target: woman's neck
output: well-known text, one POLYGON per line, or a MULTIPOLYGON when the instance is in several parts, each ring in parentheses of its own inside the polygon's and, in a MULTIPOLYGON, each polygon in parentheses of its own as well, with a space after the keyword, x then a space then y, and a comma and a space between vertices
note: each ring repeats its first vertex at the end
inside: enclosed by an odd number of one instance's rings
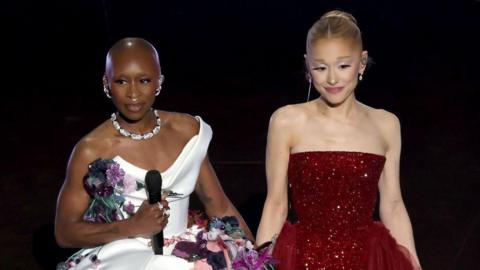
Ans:
POLYGON ((352 94, 345 100, 342 103, 333 105, 328 103, 326 100, 321 97, 317 99, 316 104, 317 111, 323 115, 330 118, 344 119, 346 120, 351 118, 356 115, 359 109, 359 103, 356 99, 354 95, 352 94))

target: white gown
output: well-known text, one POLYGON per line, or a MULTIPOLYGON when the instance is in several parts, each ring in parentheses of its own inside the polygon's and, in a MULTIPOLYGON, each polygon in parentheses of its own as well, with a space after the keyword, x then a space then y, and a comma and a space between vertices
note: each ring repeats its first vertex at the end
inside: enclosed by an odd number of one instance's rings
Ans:
MULTIPOLYGON (((164 237, 168 238, 184 234, 187 229, 189 200, 189 195, 193 192, 199 173, 200 167, 206 155, 212 133, 210 126, 197 116, 200 126, 199 133, 190 139, 174 162, 168 169, 161 173, 162 179, 162 188, 182 194, 181 198, 168 198, 170 209, 169 221, 164 230, 164 237)), ((174 245, 164 247, 164 255, 155 255, 149 245, 149 239, 139 237, 114 241, 105 245, 85 250, 81 253, 87 256, 71 269, 80 270, 88 269, 107 270, 121 270, 142 269, 146 270, 193 269, 193 264, 183 259, 171 255, 174 245), (100 262, 95 266, 89 259, 90 254, 96 254, 100 262)), ((127 174, 135 178, 143 184, 147 170, 137 167, 117 155, 114 159, 127 174)), ((125 196, 125 201, 133 203, 136 212, 143 201, 147 199, 146 190, 142 188, 125 196)))

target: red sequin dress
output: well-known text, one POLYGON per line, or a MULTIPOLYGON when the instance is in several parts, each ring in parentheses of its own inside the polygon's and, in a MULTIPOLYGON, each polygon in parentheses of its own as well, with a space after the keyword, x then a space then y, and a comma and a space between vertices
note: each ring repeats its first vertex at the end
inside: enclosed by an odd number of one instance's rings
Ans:
POLYGON ((385 157, 379 155, 359 152, 325 151, 295 153, 290 155, 288 174, 289 182, 291 189, 291 202, 297 216, 297 222, 293 224, 285 223, 277 239, 273 255, 279 260, 279 270, 303 269, 316 270, 334 270, 338 269, 355 270, 393 270, 420 269, 414 267, 407 249, 397 244, 386 228, 379 222, 372 221, 378 189, 378 182, 385 163, 385 157))

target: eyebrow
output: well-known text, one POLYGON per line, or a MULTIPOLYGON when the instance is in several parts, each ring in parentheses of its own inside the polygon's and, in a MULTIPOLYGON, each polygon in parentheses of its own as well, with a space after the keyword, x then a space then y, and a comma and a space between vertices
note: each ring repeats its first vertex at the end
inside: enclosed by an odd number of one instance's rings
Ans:
MULTIPOLYGON (((341 56, 343 57, 338 57, 337 60, 345 60, 350 59, 353 57, 351 56, 341 56)), ((315 62, 326 62, 322 59, 314 59, 315 62)))
MULTIPOLYGON (((137 76, 135 77, 153 77, 156 75, 152 74, 144 73, 140 73, 135 75, 137 76)), ((115 78, 129 77, 129 76, 123 73, 119 73, 121 74, 112 74, 112 77, 115 78)))

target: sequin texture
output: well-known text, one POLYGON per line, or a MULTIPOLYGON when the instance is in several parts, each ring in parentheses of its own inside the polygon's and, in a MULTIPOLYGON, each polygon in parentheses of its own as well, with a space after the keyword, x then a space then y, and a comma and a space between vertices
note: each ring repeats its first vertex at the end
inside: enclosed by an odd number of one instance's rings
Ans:
POLYGON ((365 246, 367 234, 365 232, 373 222, 372 218, 378 189, 378 183, 385 161, 385 156, 358 152, 319 152, 303 152, 291 154, 288 171, 288 175, 291 186, 293 206, 297 214, 298 221, 295 225, 297 229, 296 258, 296 269, 365 269, 365 246))

